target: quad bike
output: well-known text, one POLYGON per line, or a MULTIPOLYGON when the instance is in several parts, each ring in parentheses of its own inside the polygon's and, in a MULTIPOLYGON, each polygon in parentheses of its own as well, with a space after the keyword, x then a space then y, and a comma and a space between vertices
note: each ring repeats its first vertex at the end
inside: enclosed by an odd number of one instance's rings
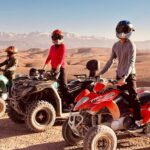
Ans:
MULTIPOLYGON (((54 125, 56 118, 62 118, 64 114, 64 107, 66 106, 66 102, 64 105, 64 97, 62 91, 60 91, 58 82, 52 77, 54 77, 52 72, 46 72, 42 70, 38 70, 33 68, 30 71, 29 76, 19 77, 14 80, 13 83, 11 90, 11 97, 9 98, 9 102, 8 115, 13 122, 18 123, 25 123, 28 129, 29 128, 31 131, 36 132, 41 132, 46 130, 50 127, 54 125)), ((93 82, 94 82, 92 77, 88 77, 85 75, 76 75, 77 78, 69 82, 67 86, 67 90, 72 99, 74 100, 77 95, 84 89, 87 88, 91 90, 93 86, 93 82)), ((90 68, 88 64, 86 68, 90 68)), ((93 63, 89 63, 92 64, 93 67, 93 63)))
MULTIPOLYGON (((116 86, 116 81, 111 80, 105 81, 99 78, 99 82, 96 82, 92 92, 86 89, 81 92, 75 99, 76 104, 73 110, 78 112, 70 114, 69 119, 64 122, 62 130, 62 135, 66 142, 70 145, 75 145, 79 144, 83 141, 84 145, 84 149, 89 150, 98 150, 96 149, 105 150, 116 150, 117 146, 117 137, 115 132, 120 131, 127 132, 130 126, 134 124, 132 112, 134 111, 130 108, 129 103, 125 97, 130 96, 126 93, 119 90, 119 86, 116 86)), ((150 136, 150 91, 146 91, 138 90, 138 95, 140 99, 141 105, 141 111, 143 119, 142 122, 143 127, 143 131, 138 134, 150 136)))
MULTIPOLYGON (((0 75, 0 117, 2 117, 6 111, 6 100, 8 97, 8 87, 7 89, 8 85, 8 80, 4 75, 0 75)), ((2 70, 3 69, 0 70, 1 72, 2 70)))

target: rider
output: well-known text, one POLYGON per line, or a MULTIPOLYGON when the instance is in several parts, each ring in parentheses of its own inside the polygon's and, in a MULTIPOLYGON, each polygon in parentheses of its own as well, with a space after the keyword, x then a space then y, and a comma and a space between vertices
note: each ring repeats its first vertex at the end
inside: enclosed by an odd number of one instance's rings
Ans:
POLYGON ((18 61, 15 54, 18 52, 16 48, 13 46, 9 46, 5 51, 7 54, 7 59, 1 63, 0 62, 0 67, 5 66, 4 73, 3 72, 4 76, 6 76, 9 81, 9 84, 11 87, 12 81, 15 77, 15 72, 17 67, 18 61))
POLYGON ((58 78, 59 86, 60 84, 60 89, 62 92, 64 97, 68 99, 69 99, 69 101, 71 100, 68 94, 66 85, 67 83, 66 73, 65 68, 65 63, 66 51, 66 47, 64 43, 63 42, 63 34, 61 30, 57 29, 52 32, 52 36, 51 36, 53 44, 50 48, 49 54, 45 62, 43 69, 45 69, 50 62, 51 62, 52 71, 56 74, 56 78, 58 78))
POLYGON ((125 84, 120 88, 127 90, 131 99, 131 106, 133 109, 133 115, 135 122, 134 126, 130 128, 130 130, 140 132, 141 130, 141 119, 140 104, 139 100, 137 96, 136 87, 136 72, 135 68, 136 54, 136 47, 134 43, 129 39, 133 31, 135 31, 133 28, 132 24, 128 21, 127 20, 123 20, 118 23, 116 29, 116 35, 118 39, 119 37, 119 41, 114 44, 112 48, 112 53, 110 58, 104 67, 98 75, 99 76, 105 73, 111 66, 113 62, 117 57, 118 61, 118 65, 116 73, 116 78, 118 81, 119 82, 125 84))

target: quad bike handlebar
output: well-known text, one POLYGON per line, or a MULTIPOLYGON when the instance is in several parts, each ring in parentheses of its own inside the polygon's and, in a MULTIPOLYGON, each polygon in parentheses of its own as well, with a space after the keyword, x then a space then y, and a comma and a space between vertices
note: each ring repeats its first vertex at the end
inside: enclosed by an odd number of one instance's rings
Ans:
POLYGON ((74 75, 77 79, 80 78, 87 78, 87 75, 85 74, 74 74, 74 75))
POLYGON ((119 82, 118 80, 114 79, 108 79, 104 78, 100 75, 101 76, 95 76, 96 81, 99 82, 106 82, 108 84, 112 84, 114 86, 121 86, 127 83, 125 82, 119 82))
POLYGON ((40 80, 57 80, 59 76, 60 73, 52 70, 48 71, 42 70, 44 69, 39 69, 31 68, 29 72, 29 75, 31 79, 40 80))

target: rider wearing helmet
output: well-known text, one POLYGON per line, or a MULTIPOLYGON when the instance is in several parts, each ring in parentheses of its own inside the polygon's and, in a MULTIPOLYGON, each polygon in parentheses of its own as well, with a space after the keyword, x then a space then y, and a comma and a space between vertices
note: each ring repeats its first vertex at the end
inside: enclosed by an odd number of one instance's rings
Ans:
POLYGON ((51 63, 51 67, 53 71, 57 74, 60 73, 59 77, 60 81, 60 83, 63 87, 66 83, 65 70, 65 65, 66 49, 65 44, 63 42, 63 34, 61 30, 56 29, 56 30, 53 31, 51 36, 53 44, 50 48, 49 54, 45 62, 43 69, 45 69, 47 66, 47 64, 51 63))
MULTIPOLYGON (((49 54, 45 62, 43 69, 45 69, 48 64, 51 63, 51 67, 53 72, 54 72, 55 76, 58 80, 60 86, 60 90, 62 91, 64 97, 70 100, 66 86, 67 82, 65 68, 65 63, 66 51, 66 47, 64 43, 63 42, 63 34, 61 30, 57 29, 53 31, 51 37, 53 44, 50 48, 49 54)), ((71 103, 69 102, 67 101, 67 103, 71 103)))
POLYGON ((16 55, 18 51, 17 50, 14 46, 9 46, 5 51, 7 54, 7 58, 4 62, 0 63, 0 67, 5 66, 4 72, 4 76, 6 76, 9 81, 10 86, 12 82, 12 81, 15 77, 15 69, 16 71, 18 61, 15 55, 15 53, 16 55))
POLYGON ((110 58, 104 67, 98 75, 101 75, 105 73, 110 68, 112 64, 115 59, 118 59, 118 64, 116 72, 116 78, 118 81, 119 82, 125 84, 120 88, 123 90, 127 90, 131 99, 131 106, 133 109, 133 116, 135 120, 135 124, 134 125, 130 130, 138 132, 139 131, 140 133, 141 129, 141 125, 140 122, 141 118, 140 105, 138 97, 137 99, 136 84, 136 72, 135 68, 136 54, 136 47, 134 43, 129 39, 131 35, 134 30, 132 25, 129 21, 123 20, 118 23, 116 27, 116 35, 119 39, 119 41, 114 44, 112 48, 112 53, 110 58))

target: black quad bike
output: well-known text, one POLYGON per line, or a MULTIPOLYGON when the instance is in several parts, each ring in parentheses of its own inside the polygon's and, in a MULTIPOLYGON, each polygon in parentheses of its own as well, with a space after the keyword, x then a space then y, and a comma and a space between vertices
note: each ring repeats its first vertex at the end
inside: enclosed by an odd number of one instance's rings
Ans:
MULTIPOLYGON (((57 80, 54 80, 53 76, 50 72, 46 72, 42 70, 31 69, 29 75, 30 76, 19 77, 14 80, 13 83, 11 90, 11 97, 9 97, 9 100, 8 115, 13 122, 18 123, 25 123, 28 129, 29 128, 31 131, 36 132, 41 132, 46 130, 50 127, 54 125, 56 118, 60 118, 64 115, 63 111, 66 104, 62 103, 65 101, 64 98, 64 93, 61 92, 57 80)), ((85 75, 76 75, 76 79, 73 80, 69 82, 67 86, 67 90, 69 94, 72 98, 74 100, 77 95, 84 89, 88 88, 90 90, 92 89, 94 82, 94 78, 92 77, 96 74, 94 73, 98 68, 98 62, 95 60, 91 60, 87 63, 86 67, 90 72, 89 78, 85 75)))

